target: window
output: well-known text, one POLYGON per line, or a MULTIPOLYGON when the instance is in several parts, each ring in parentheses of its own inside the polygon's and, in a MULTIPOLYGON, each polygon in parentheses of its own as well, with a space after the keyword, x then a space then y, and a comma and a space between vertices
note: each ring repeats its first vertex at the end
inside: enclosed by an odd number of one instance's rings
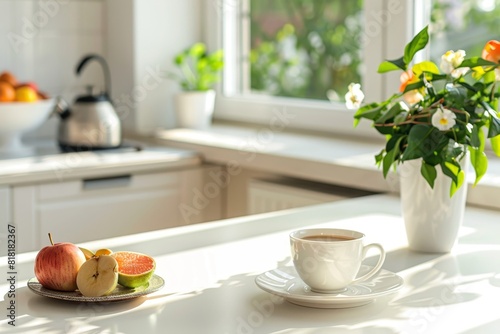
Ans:
POLYGON ((352 82, 361 82, 362 34, 363 29, 362 10, 363 0, 343 1, 336 0, 326 1, 319 0, 303 1, 294 0, 282 1, 254 0, 249 3, 250 9, 242 18, 243 23, 249 26, 247 39, 250 50, 245 52, 248 56, 242 60, 248 63, 244 68, 250 72, 244 76, 243 91, 259 94, 298 98, 326 100, 330 97, 331 101, 340 102, 347 91, 348 84, 352 82))
POLYGON ((500 21, 500 0, 461 0, 457 1, 441 0, 434 0, 432 4, 431 21, 432 19, 431 42, 431 59, 439 64, 440 58, 446 51, 462 49, 470 56, 480 56, 483 48, 487 41, 493 39, 499 39, 498 28, 500 21))
POLYGON ((352 81, 360 81, 367 101, 381 100, 386 94, 385 85, 390 81, 393 87, 399 84, 399 76, 379 75, 376 70, 380 62, 400 56, 405 45, 415 31, 424 26, 423 15, 416 16, 423 11, 419 7, 424 2, 405 0, 354 0, 350 1, 336 0, 218 0, 207 4, 207 28, 209 45, 213 48, 223 47, 225 54, 225 70, 217 101, 215 117, 221 119, 266 124, 278 113, 286 115, 289 127, 340 134, 356 135, 375 138, 380 137, 365 124, 353 130, 352 112, 345 109, 343 99, 347 85, 352 81), (303 12, 315 19, 307 21, 297 12, 303 12), (281 61, 272 61, 273 56, 281 61), (323 2, 325 7, 318 7, 323 2))

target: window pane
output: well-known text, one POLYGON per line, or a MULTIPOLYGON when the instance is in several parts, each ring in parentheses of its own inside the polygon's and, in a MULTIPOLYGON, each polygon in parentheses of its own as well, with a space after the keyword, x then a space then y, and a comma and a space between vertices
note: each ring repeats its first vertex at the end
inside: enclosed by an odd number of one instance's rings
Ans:
POLYGON ((431 36, 432 40, 431 47, 431 59, 439 65, 440 59, 442 54, 449 50, 455 50, 462 49, 466 51, 467 57, 480 56, 483 48, 488 40, 495 39, 500 39, 498 28, 500 24, 500 0, 434 0, 432 6, 431 22, 432 22, 431 36))
POLYGON ((250 74, 246 76, 248 80, 244 84, 246 90, 255 93, 278 96, 341 101, 347 90, 347 86, 352 82, 361 82, 361 35, 363 31, 362 20, 363 0, 250 0, 249 33, 250 47, 248 61, 250 74))

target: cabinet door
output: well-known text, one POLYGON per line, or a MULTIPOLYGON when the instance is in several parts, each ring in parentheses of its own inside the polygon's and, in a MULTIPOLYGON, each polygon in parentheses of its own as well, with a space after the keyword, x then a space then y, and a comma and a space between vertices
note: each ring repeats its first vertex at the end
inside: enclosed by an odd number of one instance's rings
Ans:
POLYGON ((118 176, 14 187, 12 191, 13 205, 13 220, 17 227, 19 252, 37 250, 49 244, 47 233, 52 233, 55 242, 65 241, 77 243, 179 226, 206 221, 220 219, 225 195, 225 185, 221 184, 221 168, 216 166, 201 166, 187 169, 157 173, 118 176))
POLYGON ((183 224, 191 224, 216 220, 223 218, 223 206, 226 201, 227 186, 230 180, 227 176, 227 172, 222 167, 208 165, 180 172, 179 176, 182 181, 181 199, 178 209, 179 217, 183 224))
POLYGON ((47 232, 51 232, 56 240, 76 242, 88 241, 171 227, 180 225, 178 211, 180 195, 180 181, 177 173, 160 173, 154 174, 126 176, 68 182, 57 184, 38 185, 37 221, 38 241, 41 245, 46 243, 47 232))
POLYGON ((8 225, 12 224, 11 211, 10 187, 0 187, 0 229, 1 227, 0 236, 0 245, 2 245, 0 252, 0 256, 4 256, 7 255, 8 240, 14 239, 17 242, 15 239, 18 235, 17 231, 13 232, 13 237, 9 236, 9 230, 8 225))
MULTIPOLYGON (((34 250, 38 248, 38 244, 36 224, 37 224, 36 217, 36 186, 17 186, 12 188, 12 219, 17 230, 17 252, 24 252, 34 250)), ((47 244, 48 239, 47 238, 43 245, 47 244)))

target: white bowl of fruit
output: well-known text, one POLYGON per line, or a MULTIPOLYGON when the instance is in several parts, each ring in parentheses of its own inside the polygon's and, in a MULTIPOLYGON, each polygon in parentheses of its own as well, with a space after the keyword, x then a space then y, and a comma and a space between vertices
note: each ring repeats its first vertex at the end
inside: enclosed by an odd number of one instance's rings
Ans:
POLYGON ((16 153, 30 149, 22 144, 21 139, 22 135, 39 127, 50 115, 55 105, 55 99, 49 97, 45 94, 39 91, 37 86, 34 82, 19 83, 15 77, 9 72, 4 72, 0 74, 0 153, 16 153))

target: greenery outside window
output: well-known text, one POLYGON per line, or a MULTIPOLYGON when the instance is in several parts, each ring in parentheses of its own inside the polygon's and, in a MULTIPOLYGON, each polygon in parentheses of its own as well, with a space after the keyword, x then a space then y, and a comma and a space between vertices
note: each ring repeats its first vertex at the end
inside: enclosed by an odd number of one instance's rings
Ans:
POLYGON ((489 40, 500 40, 500 33, 498 29, 500 22, 500 0, 460 0, 456 1, 442 0, 433 0, 431 14, 431 46, 430 51, 432 60, 439 63, 441 55, 450 50, 464 49, 467 55, 480 55, 485 44, 489 40))
POLYGON ((363 30, 363 0, 345 1, 334 0, 326 1, 320 0, 250 1, 250 10, 243 19, 250 25, 250 48, 248 60, 250 72, 249 82, 243 82, 244 87, 252 93, 297 98, 325 100, 329 98, 334 102, 342 102, 349 83, 361 81, 362 34, 363 30))
POLYGON ((399 54, 413 34, 425 25, 424 15, 415 15, 415 12, 422 13, 423 2, 408 0, 349 0, 219 0, 206 3, 208 35, 207 40, 211 50, 223 47, 225 56, 225 69, 217 100, 215 118, 268 125, 277 113, 286 116, 288 129, 310 130, 344 135, 379 138, 365 123, 353 130, 353 114, 344 107, 344 96, 350 82, 361 82, 367 101, 384 98, 387 82, 392 82, 388 92, 399 82, 399 77, 381 76, 375 73, 379 63, 386 59, 391 59, 399 54))

